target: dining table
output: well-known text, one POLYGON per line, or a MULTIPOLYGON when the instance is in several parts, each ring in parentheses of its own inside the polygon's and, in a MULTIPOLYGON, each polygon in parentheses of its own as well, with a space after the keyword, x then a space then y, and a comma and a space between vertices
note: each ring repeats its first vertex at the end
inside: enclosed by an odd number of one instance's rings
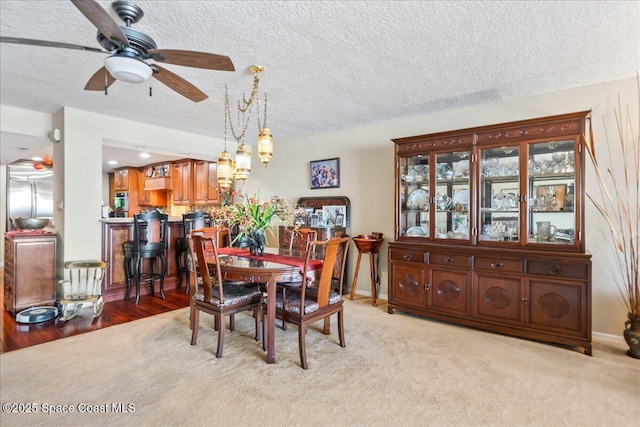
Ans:
MULTIPOLYGON (((302 281, 305 258, 298 257, 277 253, 277 248, 267 248, 267 252, 263 254, 251 254, 247 249, 231 247, 218 248, 218 257, 223 280, 246 283, 259 283, 265 287, 267 294, 267 310, 265 334, 262 339, 266 341, 266 362, 270 364, 275 363, 275 355, 276 283, 302 281)), ((322 260, 310 260, 307 273, 307 277, 312 280, 319 276, 322 269, 322 260)), ((205 254, 207 264, 210 268, 215 266, 217 261, 213 250, 207 250, 205 254)), ((194 279, 193 283, 197 283, 194 279)))

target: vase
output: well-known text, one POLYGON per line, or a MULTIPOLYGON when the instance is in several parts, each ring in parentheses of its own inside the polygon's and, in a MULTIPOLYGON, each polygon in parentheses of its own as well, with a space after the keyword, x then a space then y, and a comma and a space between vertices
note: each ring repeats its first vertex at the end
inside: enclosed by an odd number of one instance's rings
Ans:
POLYGON ((625 329, 623 333, 625 340, 630 349, 625 353, 629 356, 640 360, 640 318, 633 317, 629 314, 629 319, 625 323, 625 329))
POLYGON ((264 251, 266 243, 266 237, 264 232, 265 231, 262 230, 253 232, 249 236, 249 250, 252 255, 256 256, 260 255, 260 256, 264 255, 264 251))

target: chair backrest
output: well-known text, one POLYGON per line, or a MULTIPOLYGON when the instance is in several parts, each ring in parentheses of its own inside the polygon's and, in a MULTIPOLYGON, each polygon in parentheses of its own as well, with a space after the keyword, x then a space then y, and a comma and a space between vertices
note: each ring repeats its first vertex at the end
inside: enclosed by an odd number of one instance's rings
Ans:
MULTIPOLYGON (((339 288, 338 293, 342 295, 342 286, 347 253, 349 245, 349 237, 335 237, 325 241, 314 241, 310 243, 303 271, 304 285, 301 289, 301 304, 304 304, 305 293, 307 286, 307 282, 309 279, 307 272, 309 263, 311 259, 311 253, 319 247, 324 247, 325 256, 323 262, 322 271, 319 280, 316 280, 317 286, 317 301, 320 308, 328 306, 329 296, 334 280, 334 269, 338 262, 340 266, 339 288)), ((300 313, 305 312, 302 305, 300 313)))
POLYGON ((64 264, 64 279, 59 281, 58 297, 65 300, 84 299, 101 295, 101 287, 105 274, 107 263, 100 260, 88 260, 86 261, 69 261, 64 264))
POLYGON ((218 248, 230 246, 230 233, 228 228, 216 227, 201 227, 203 228, 194 229, 190 231, 191 234, 196 233, 202 236, 215 238, 218 246, 218 248))
POLYGON ((200 212, 187 213, 182 215, 183 229, 183 234, 186 238, 190 231, 194 229, 200 229, 205 227, 205 212, 200 211, 200 212))
MULTIPOLYGON (((192 232, 187 238, 187 240, 192 260, 196 259, 196 275, 202 279, 202 283, 204 296, 204 301, 210 301, 212 296, 213 286, 217 287, 220 303, 222 306, 224 303, 224 298, 220 265, 218 255, 217 239, 214 237, 206 237, 197 232, 192 232), (212 248, 214 257, 216 261, 215 270, 215 282, 212 278, 207 263, 205 246, 212 248)), ((199 281, 197 280, 194 286, 198 287, 199 281)))
POLYGON ((150 212, 134 215, 134 236, 133 241, 135 250, 143 250, 148 251, 163 250, 168 248, 168 215, 155 210, 150 212))
MULTIPOLYGON (((306 257, 309 246, 311 242, 317 240, 317 231, 309 228, 301 228, 297 229, 294 227, 287 230, 289 242, 288 256, 297 256, 306 257)), ((315 250, 311 254, 313 260, 316 256, 315 250)))

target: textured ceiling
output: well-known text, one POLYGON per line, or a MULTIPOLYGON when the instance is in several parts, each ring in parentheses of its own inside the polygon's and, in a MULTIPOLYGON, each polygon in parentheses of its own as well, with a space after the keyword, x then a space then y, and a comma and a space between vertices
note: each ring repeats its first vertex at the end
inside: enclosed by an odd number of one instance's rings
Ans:
MULTIPOLYGON (((236 66, 234 73, 165 65, 210 95, 207 100, 195 104, 152 79, 153 97, 149 97, 149 84, 114 83, 106 97, 103 93, 82 90, 89 77, 103 64, 104 54, 64 49, 4 44, 0 45, 0 100, 2 104, 51 114, 65 106, 220 138, 223 134, 224 88, 227 84, 232 101, 250 90, 252 77, 247 68, 252 64, 264 65, 261 88, 269 94, 268 124, 279 141, 396 118, 491 101, 509 99, 634 76, 639 71, 640 5, 638 1, 292 1, 135 1, 145 12, 143 19, 131 27, 152 37, 161 49, 186 49, 229 55, 236 66)), ((98 47, 95 27, 68 1, 0 1, 0 35, 48 40, 98 47)), ((107 0, 98 2, 121 24, 107 0)))

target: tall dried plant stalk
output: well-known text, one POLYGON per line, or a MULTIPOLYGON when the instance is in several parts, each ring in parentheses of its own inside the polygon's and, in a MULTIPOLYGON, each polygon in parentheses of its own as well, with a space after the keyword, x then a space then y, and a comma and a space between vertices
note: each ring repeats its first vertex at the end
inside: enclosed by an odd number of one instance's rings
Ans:
MULTIPOLYGON (((640 287, 639 280, 640 258, 640 146, 640 109, 635 131, 628 104, 625 111, 622 111, 620 97, 618 97, 618 109, 614 108, 617 136, 610 142, 606 121, 603 116, 603 122, 609 159, 609 165, 602 166, 597 160, 591 126, 589 142, 583 137, 584 145, 594 167, 601 193, 601 199, 595 199, 590 193, 587 196, 608 224, 614 246, 616 267, 620 270, 620 274, 612 274, 615 287, 631 317, 640 318, 640 287), (619 144, 624 171, 616 170, 613 165, 612 144, 619 144)), ((638 81, 638 104, 640 108, 640 75, 638 81)))

